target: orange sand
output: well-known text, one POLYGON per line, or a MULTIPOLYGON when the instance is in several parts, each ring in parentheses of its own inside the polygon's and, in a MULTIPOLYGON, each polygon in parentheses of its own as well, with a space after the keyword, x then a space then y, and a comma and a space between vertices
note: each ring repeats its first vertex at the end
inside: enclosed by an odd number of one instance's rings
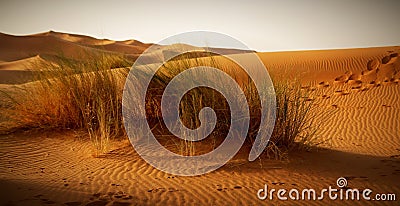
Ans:
MULTIPOLYGON (((46 132, 28 130, 2 134, 0 138, 1 155, 0 166, 0 204, 19 205, 136 205, 282 205, 318 205, 322 204, 337 205, 375 205, 380 204, 399 205, 400 193, 400 60, 398 56, 400 47, 369 48, 338 50, 258 53, 272 75, 293 74, 302 81, 303 88, 314 92, 318 107, 315 112, 318 121, 322 123, 317 137, 325 142, 308 152, 304 151, 291 153, 288 160, 282 161, 269 160, 265 158, 252 162, 247 161, 247 154, 241 153, 223 167, 211 173, 195 177, 182 177, 169 175, 151 167, 137 155, 128 140, 113 143, 113 150, 100 158, 92 157, 92 146, 86 134, 78 131, 46 132), (312 188, 318 191, 329 186, 336 187, 336 179, 342 176, 347 178, 349 188, 369 188, 378 193, 397 193, 397 201, 393 202, 340 201, 336 200, 285 202, 276 199, 260 201, 257 197, 257 191, 267 184, 270 189, 312 188)), ((0 89, 6 89, 22 82, 16 74, 26 75, 31 61, 44 61, 43 57, 56 54, 60 48, 67 56, 74 57, 82 48, 97 49, 134 55, 140 54, 148 45, 132 40, 118 42, 109 40, 100 40, 84 36, 52 32, 21 37, 0 34, 0 89)), ((2 101, 0 107, 3 112, 9 105, 2 101)), ((0 125, 8 120, 5 116, 1 116, 0 125)))

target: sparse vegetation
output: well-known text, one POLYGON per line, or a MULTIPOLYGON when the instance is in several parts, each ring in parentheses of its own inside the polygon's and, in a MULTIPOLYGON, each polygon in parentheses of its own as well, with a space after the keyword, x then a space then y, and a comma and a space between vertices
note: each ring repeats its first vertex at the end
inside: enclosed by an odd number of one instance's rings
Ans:
POLYGON ((314 108, 314 100, 309 97, 313 94, 305 90, 302 90, 300 82, 285 80, 277 80, 275 84, 276 99, 277 103, 276 118, 274 130, 271 136, 269 146, 266 154, 275 158, 280 159, 285 158, 287 152, 296 147, 308 147, 314 141, 318 126, 315 121, 315 117, 311 110, 314 108))
MULTIPOLYGON (((37 81, 26 84, 22 95, 13 97, 17 105, 15 109, 15 117, 20 124, 29 127, 86 129, 98 153, 107 152, 108 143, 111 138, 122 135, 124 131, 122 121, 121 105, 123 87, 132 62, 128 61, 122 56, 104 54, 98 55, 91 55, 78 62, 62 57, 51 63, 43 63, 33 66, 39 69, 37 81)), ((314 102, 309 100, 305 91, 301 90, 300 84, 293 83, 286 81, 275 80, 276 102, 277 100, 276 124, 265 154, 270 157, 280 159, 298 143, 307 144, 315 135, 314 119, 311 112, 314 102)), ((167 63, 158 71, 154 77, 148 93, 147 116, 149 120, 150 128, 156 128, 154 133, 163 134, 166 128, 160 122, 161 112, 160 108, 162 91, 171 79, 183 70, 196 66, 208 66, 219 68, 232 76, 240 85, 246 96, 252 118, 250 120, 250 130, 246 142, 251 143, 260 125, 260 104, 257 98, 257 91, 250 79, 243 79, 244 72, 239 69, 231 62, 225 61, 219 61, 219 57, 204 56, 198 57, 175 59, 167 63)), ((194 143, 190 141, 165 136, 158 136, 165 145, 173 145, 172 150, 183 155, 197 155, 205 152, 200 147, 208 146, 208 150, 212 149, 222 142, 230 125, 230 110, 227 102, 220 93, 209 88, 197 88, 189 91, 180 102, 180 113, 182 122, 188 127, 193 129, 200 127, 199 112, 203 107, 212 107, 216 112, 218 120, 215 131, 206 140, 194 143)))
POLYGON ((23 93, 16 98, 15 116, 20 124, 27 127, 84 129, 88 131, 90 138, 93 142, 97 152, 105 152, 110 138, 120 135, 123 131, 122 126, 121 101, 124 82, 126 76, 129 70, 130 63, 121 56, 106 54, 85 54, 88 56, 79 61, 72 60, 60 57, 54 62, 43 62, 33 65, 38 80, 27 84, 23 89, 23 93))

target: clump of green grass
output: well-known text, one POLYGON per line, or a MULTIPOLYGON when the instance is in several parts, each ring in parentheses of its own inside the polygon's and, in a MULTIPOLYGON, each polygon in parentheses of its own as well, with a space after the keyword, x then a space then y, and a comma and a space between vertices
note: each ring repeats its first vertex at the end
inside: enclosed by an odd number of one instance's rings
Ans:
POLYGON ((95 146, 96 151, 103 152, 107 150, 109 139, 123 133, 121 107, 122 91, 125 79, 129 71, 130 62, 126 61, 123 56, 104 54, 88 54, 81 60, 73 60, 62 57, 58 57, 54 62, 43 62, 33 65, 38 80, 27 84, 26 85, 21 95, 16 98, 17 105, 15 109, 16 113, 15 115, 20 124, 26 127, 83 129, 87 130, 89 135, 95 146))

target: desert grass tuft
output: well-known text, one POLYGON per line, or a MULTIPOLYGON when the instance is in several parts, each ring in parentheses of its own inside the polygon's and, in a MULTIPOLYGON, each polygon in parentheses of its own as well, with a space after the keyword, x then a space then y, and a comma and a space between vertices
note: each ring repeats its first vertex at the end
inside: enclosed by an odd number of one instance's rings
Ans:
MULTIPOLYGON (((275 126, 268 145, 264 153, 267 158, 280 159, 286 159, 290 150, 308 148, 315 143, 318 127, 314 112, 315 104, 312 92, 302 89, 299 81, 287 80, 287 78, 280 78, 276 77, 274 80, 274 85, 276 96, 276 115, 275 126)), ((211 89, 197 88, 189 91, 182 99, 180 103, 180 117, 183 124, 187 127, 193 129, 200 127, 199 113, 201 109, 207 106, 212 108, 217 112, 218 122, 216 127, 218 131, 210 135, 211 140, 198 143, 184 140, 173 140, 174 144, 177 148, 178 154, 191 156, 202 154, 201 149, 196 149, 199 147, 204 147, 204 144, 208 144, 211 151, 224 140, 220 138, 227 136, 220 131, 229 130, 230 122, 229 107, 223 96, 211 89)), ((220 69, 229 74, 232 78, 241 83, 240 85, 246 96, 251 115, 255 116, 250 118, 250 127, 246 142, 252 144, 260 126, 260 107, 257 90, 251 79, 244 81, 243 74, 235 63, 224 60, 221 56, 208 55, 203 55, 200 57, 192 57, 191 59, 177 58, 172 61, 165 63, 161 69, 155 74, 154 80, 156 87, 155 91, 162 91, 173 77, 186 69, 201 66, 206 66, 220 69)), ((152 102, 150 108, 161 108, 160 103, 161 99, 152 102)), ((153 100, 161 96, 161 93, 148 96, 148 98, 153 100)), ((153 114, 155 119, 162 117, 161 112, 153 114)), ((160 109, 154 109, 160 111, 160 109)))
MULTIPOLYGON (((132 62, 127 61, 124 56, 107 54, 86 54, 87 56, 81 60, 72 60, 61 56, 51 62, 45 62, 35 65, 37 75, 37 81, 26 84, 21 90, 20 95, 14 97, 16 103, 15 110, 15 119, 24 127, 85 129, 93 143, 96 155, 107 152, 110 140, 124 133, 121 110, 122 104, 122 91, 132 62)), ((300 83, 274 78, 274 85, 276 96, 276 120, 274 130, 264 154, 269 158, 278 159, 286 158, 288 151, 299 146, 303 147, 308 145, 315 139, 318 126, 312 111, 315 106, 310 93, 301 89, 300 83)), ((227 73, 239 83, 245 94, 250 111, 254 118, 250 119, 250 130, 246 142, 251 143, 260 125, 258 93, 251 81, 243 79, 244 72, 237 68, 235 64, 212 54, 202 54, 201 57, 192 54, 189 58, 176 58, 164 64, 154 76, 148 92, 146 110, 150 126, 157 133, 164 134, 166 127, 159 122, 162 118, 161 109, 161 101, 162 91, 173 77, 186 69, 198 66, 207 66, 220 69, 227 73)), ((205 145, 210 151, 215 148, 223 141, 230 126, 230 110, 227 102, 220 93, 209 88, 194 88, 184 95, 180 103, 179 113, 181 120, 186 127, 193 129, 200 127, 200 110, 205 107, 212 107, 216 113, 218 120, 216 128, 207 140, 195 142, 177 138, 168 140, 176 147, 172 150, 183 155, 192 156, 202 154, 205 145)), ((166 137, 171 135, 159 135, 160 139, 166 137)))
POLYGON ((275 126, 269 142, 270 150, 266 152, 269 156, 272 152, 274 159, 279 159, 286 158, 289 151, 293 149, 300 149, 309 147, 316 143, 315 140, 319 126, 316 121, 316 117, 314 111, 316 105, 313 96, 314 96, 312 92, 301 89, 301 83, 298 81, 280 79, 275 81, 276 104, 277 102, 275 126))
POLYGON ((62 56, 51 62, 42 62, 34 65, 37 81, 26 84, 21 95, 16 98, 17 105, 15 109, 15 115, 20 124, 31 127, 47 128, 76 129, 84 129, 88 131, 90 138, 93 142, 95 147, 95 153, 101 153, 106 151, 108 146, 109 140, 123 132, 122 125, 121 103, 124 81, 129 71, 130 64, 123 56, 107 54, 85 54, 86 56, 79 61, 68 59, 62 56))

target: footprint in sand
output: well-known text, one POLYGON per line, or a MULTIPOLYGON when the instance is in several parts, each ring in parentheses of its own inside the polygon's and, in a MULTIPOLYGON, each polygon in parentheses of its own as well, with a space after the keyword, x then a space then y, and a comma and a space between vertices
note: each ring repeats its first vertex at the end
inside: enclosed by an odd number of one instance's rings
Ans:
POLYGON ((361 86, 363 83, 363 81, 359 80, 349 80, 348 83, 349 84, 353 86, 361 86))
POLYGON ((379 87, 383 84, 379 81, 370 81, 369 84, 370 87, 379 87))
POLYGON ((393 58, 398 57, 398 53, 394 53, 390 54, 390 57, 393 58))
POLYGON ((365 70, 361 72, 361 75, 364 76, 373 75, 371 74, 377 73, 378 69, 374 69, 376 70, 365 70))
POLYGON ((390 56, 386 56, 382 58, 381 63, 383 64, 387 64, 391 59, 391 57, 390 56))
POLYGON ((338 95, 342 93, 344 91, 342 90, 336 90, 335 89, 334 94, 338 95))
POLYGON ((218 186, 217 191, 225 191, 232 190, 236 189, 234 190, 241 189, 242 189, 242 186, 238 186, 238 185, 233 187, 233 188, 230 189, 225 187, 223 188, 222 189, 221 185, 216 185, 218 186))
POLYGON ((165 189, 167 188, 154 188, 156 189, 152 189, 148 190, 148 192, 155 193, 160 192, 164 192, 168 191, 169 192, 174 192, 179 190, 172 188, 165 189))
POLYGON ((360 74, 353 74, 349 76, 348 80, 350 81, 350 80, 354 81, 361 80, 362 75, 360 74))
POLYGON ((316 88, 315 87, 311 87, 310 86, 309 91, 316 91, 316 88))
POLYGON ((349 91, 343 90, 337 90, 336 89, 335 94, 341 96, 349 95, 351 93, 349 91))
POLYGON ((325 94, 321 96, 323 99, 329 99, 330 97, 331 96, 325 94))
POLYGON ((307 90, 311 87, 308 85, 304 85, 300 87, 302 88, 300 89, 305 90, 307 90))
POLYGON ((393 53, 389 55, 382 58, 381 63, 384 64, 388 64, 391 60, 396 58, 398 57, 398 53, 393 53))
POLYGON ((334 94, 337 95, 342 96, 350 94, 350 92, 345 90, 338 90, 334 91, 334 94))
POLYGON ((360 85, 358 86, 354 86, 350 89, 355 90, 357 90, 355 91, 361 90, 362 86, 360 85))
POLYGON ((131 199, 132 197, 132 196, 121 191, 119 191, 113 195, 114 198, 123 199, 131 199))
POLYGON ((380 65, 380 62, 377 60, 376 59, 368 61, 367 66, 367 70, 370 71, 378 69, 380 65))
POLYGON ((329 82, 323 81, 319 83, 318 86, 319 87, 329 87, 330 83, 329 85, 329 82))
POLYGON ((224 191, 228 190, 228 188, 217 188, 217 191, 224 191))
POLYGON ((343 83, 347 82, 349 78, 348 75, 342 75, 340 76, 335 78, 334 82, 337 83, 343 83))

